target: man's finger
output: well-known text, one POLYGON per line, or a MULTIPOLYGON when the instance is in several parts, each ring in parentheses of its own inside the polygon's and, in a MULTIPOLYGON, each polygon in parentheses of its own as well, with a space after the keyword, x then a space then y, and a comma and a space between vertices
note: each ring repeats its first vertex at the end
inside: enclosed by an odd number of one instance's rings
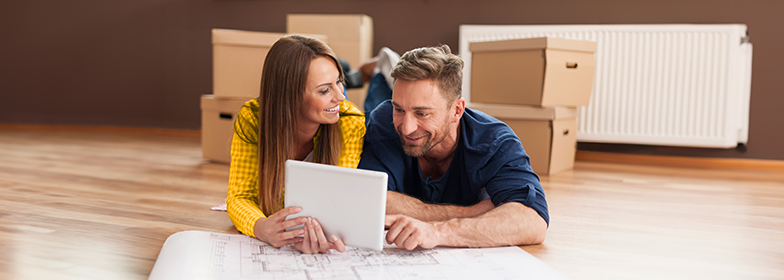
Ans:
POLYGON ((385 228, 388 228, 392 226, 397 220, 399 216, 397 215, 386 215, 385 218, 385 228))
POLYGON ((420 240, 414 236, 409 236, 409 238, 404 241, 401 247, 405 248, 405 249, 410 251, 415 249, 419 246, 420 240))
POLYGON ((421 244, 423 243, 423 239, 425 238, 425 233, 424 235, 422 228, 410 227, 410 231, 407 231, 406 233, 408 237, 406 241, 404 242, 403 247, 407 249, 408 250, 412 250, 416 248, 421 244))
POLYGON ((405 221, 401 219, 396 219, 394 223, 389 226, 386 238, 388 244, 393 244, 398 237, 398 236, 405 226, 405 221))
POLYGON ((411 223, 410 223, 403 227, 400 232, 397 236, 395 240, 395 244, 399 247, 404 248, 410 250, 412 250, 405 246, 410 243, 412 238, 413 238, 413 234, 416 229, 415 225, 411 223))
POLYGON ((387 239, 387 244, 394 244, 397 239, 399 234, 400 234, 400 224, 396 224, 392 225, 387 232, 386 241, 387 239))

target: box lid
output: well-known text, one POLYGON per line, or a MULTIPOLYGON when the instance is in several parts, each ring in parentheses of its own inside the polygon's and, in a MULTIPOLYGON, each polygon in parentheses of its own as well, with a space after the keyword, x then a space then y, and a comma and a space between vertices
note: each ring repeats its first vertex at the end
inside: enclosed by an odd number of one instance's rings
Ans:
POLYGON ((211 94, 202 94, 200 102, 200 109, 203 111, 218 111, 231 110, 236 113, 250 98, 242 97, 222 97, 218 98, 211 94))
POLYGON ((215 44, 234 45, 255 46, 270 46, 276 42, 276 41, 287 34, 284 33, 261 32, 253 31, 234 30, 228 29, 212 29, 212 43, 215 44))
POLYGON ((496 118, 503 119, 537 120, 549 120, 572 119, 576 118, 577 114, 577 108, 573 107, 564 107, 560 106, 552 107, 543 107, 520 105, 497 104, 481 103, 471 103, 466 106, 472 109, 481 111, 496 118))
POLYGON ((568 39, 555 37, 542 37, 540 38, 531 38, 495 41, 479 42, 471 42, 469 48, 472 52, 493 51, 508 51, 515 50, 538 49, 554 49, 578 51, 595 53, 597 44, 593 41, 568 39))
MULTIPOLYGON (((248 46, 264 46, 268 47, 273 45, 280 38, 289 34, 283 33, 267 32, 221 29, 212 29, 212 44, 248 46)), ((328 44, 328 36, 323 34, 300 33, 301 35, 316 38, 328 44)))
POLYGON ((325 34, 329 36, 332 41, 339 42, 358 42, 364 40, 372 40, 372 30, 373 26, 372 18, 363 14, 287 14, 287 33, 294 33, 304 32, 308 33, 325 34))

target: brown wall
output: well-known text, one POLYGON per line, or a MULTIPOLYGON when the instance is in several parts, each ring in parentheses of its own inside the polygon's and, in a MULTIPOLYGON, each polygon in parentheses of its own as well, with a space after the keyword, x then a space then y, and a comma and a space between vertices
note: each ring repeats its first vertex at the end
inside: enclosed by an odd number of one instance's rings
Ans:
POLYGON ((784 25, 784 1, 772 0, 672 0, 650 1, 606 0, 506 1, 422 0, 373 1, 369 0, 245 0, 83 0, 79 1, 30 0, 26 1, 3 1, 0 7, 0 123, 106 125, 196 129, 200 127, 199 95, 212 92, 210 28, 226 28, 278 32, 284 32, 286 13, 363 13, 373 17, 375 28, 375 49, 387 46, 400 53, 415 47, 443 43, 449 44, 457 52, 459 24, 631 24, 654 23, 743 23, 748 26, 754 52, 749 144, 743 149, 704 149, 619 145, 580 144, 580 149, 719 157, 735 157, 784 160, 784 131, 780 124, 784 119, 784 101, 779 78, 784 60, 782 29, 784 25))

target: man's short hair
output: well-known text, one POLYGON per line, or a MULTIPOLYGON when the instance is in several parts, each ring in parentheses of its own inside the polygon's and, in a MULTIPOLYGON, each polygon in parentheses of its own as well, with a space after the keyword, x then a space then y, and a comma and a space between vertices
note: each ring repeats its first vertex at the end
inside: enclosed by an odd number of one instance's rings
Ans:
POLYGON ((449 106, 462 95, 462 71, 464 64, 463 60, 459 56, 452 54, 449 46, 444 44, 434 47, 424 47, 411 50, 405 53, 391 71, 390 75, 396 80, 400 79, 408 81, 431 80, 436 82, 444 98, 449 106))

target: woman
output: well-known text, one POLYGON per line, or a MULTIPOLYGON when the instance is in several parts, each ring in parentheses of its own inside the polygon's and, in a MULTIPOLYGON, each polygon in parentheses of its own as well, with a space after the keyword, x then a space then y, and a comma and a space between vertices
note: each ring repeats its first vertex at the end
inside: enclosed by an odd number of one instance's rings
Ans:
POLYGON ((286 216, 300 212, 298 207, 283 207, 284 162, 289 159, 302 160, 353 168, 358 165, 365 131, 363 114, 351 103, 344 99, 343 72, 333 51, 320 40, 298 35, 289 35, 278 40, 269 50, 263 68, 260 98, 246 102, 238 114, 231 146, 231 162, 227 206, 228 214, 237 229, 247 235, 269 243, 276 247, 294 244, 296 248, 305 253, 323 253, 330 249, 345 251, 344 242, 333 235, 327 240, 318 222, 309 218, 299 218, 286 221, 286 216), (304 224, 302 229, 286 232, 286 228, 304 224))

